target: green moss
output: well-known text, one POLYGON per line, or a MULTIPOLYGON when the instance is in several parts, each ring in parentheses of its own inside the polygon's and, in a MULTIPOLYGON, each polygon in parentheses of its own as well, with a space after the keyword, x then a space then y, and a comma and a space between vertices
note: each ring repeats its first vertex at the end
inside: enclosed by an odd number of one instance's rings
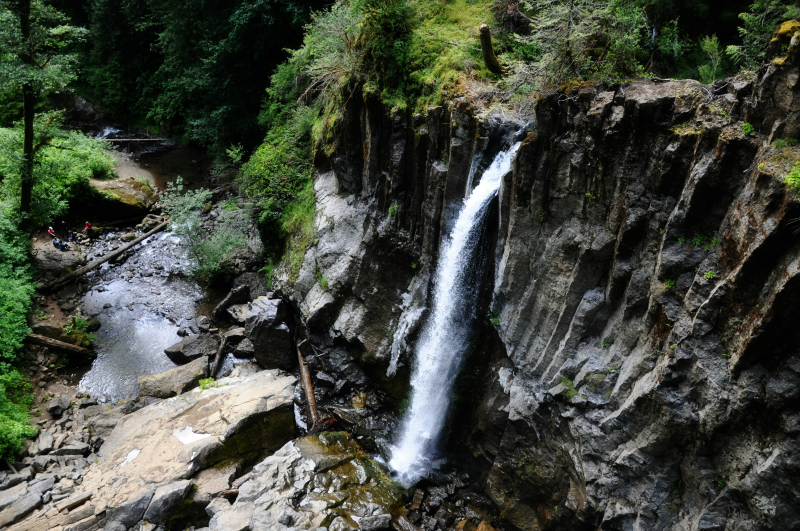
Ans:
POLYGON ((410 4, 417 22, 413 27, 410 38, 409 59, 409 76, 417 96, 413 106, 416 111, 421 111, 432 105, 440 103, 445 99, 464 89, 469 79, 487 80, 492 76, 483 63, 478 31, 480 24, 493 22, 490 8, 494 2, 483 0, 453 0, 449 2, 432 2, 428 0, 412 0, 410 4))
POLYGON ((565 386, 565 390, 563 391, 563 395, 566 399, 570 399, 577 395, 578 391, 574 387, 573 382, 569 379, 563 376, 560 383, 565 386))

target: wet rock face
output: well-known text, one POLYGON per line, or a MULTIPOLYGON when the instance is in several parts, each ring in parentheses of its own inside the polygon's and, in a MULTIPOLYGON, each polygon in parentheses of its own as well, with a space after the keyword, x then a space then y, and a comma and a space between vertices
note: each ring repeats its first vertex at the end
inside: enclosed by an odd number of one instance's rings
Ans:
MULTIPOLYGON (((491 249, 493 279, 488 308, 499 320, 496 333, 505 357, 484 370, 465 443, 488 470, 483 487, 507 524, 520 529, 685 529, 767 529, 792 527, 800 518, 800 488, 782 478, 797 477, 799 360, 800 332, 790 317, 800 300, 800 245, 790 223, 800 215, 797 198, 781 181, 800 153, 797 147, 775 148, 771 141, 800 136, 800 69, 789 61, 763 67, 757 79, 703 86, 693 81, 657 83, 635 82, 616 89, 586 83, 567 94, 545 95, 536 106, 536 128, 525 137, 512 172, 505 176, 498 201, 498 230, 491 249), (756 129, 745 135, 745 121, 756 129)), ((395 361, 401 373, 428 305, 430 282, 441 238, 453 216, 454 205, 467 191, 470 162, 484 168, 503 129, 475 119, 469 106, 456 102, 423 115, 377 118, 374 106, 353 110, 362 120, 349 126, 338 155, 318 168, 315 184, 318 204, 317 245, 309 249, 297 282, 282 278, 304 320, 305 331, 326 354, 343 349, 389 390, 393 380, 380 377, 395 361), (350 157, 358 145, 363 164, 350 157)))
POLYGON ((401 511, 403 487, 391 479, 383 467, 368 457, 348 433, 340 432, 329 432, 292 441, 254 467, 249 480, 240 487, 238 496, 234 504, 215 511, 208 527, 214 531, 227 531, 233 529, 313 529, 319 527, 346 529, 389 529, 393 515, 401 511))

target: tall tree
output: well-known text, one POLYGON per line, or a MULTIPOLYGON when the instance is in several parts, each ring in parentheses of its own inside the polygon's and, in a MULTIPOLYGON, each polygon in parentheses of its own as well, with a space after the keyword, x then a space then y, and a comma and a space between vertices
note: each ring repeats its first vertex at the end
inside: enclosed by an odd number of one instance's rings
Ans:
POLYGON ((23 139, 20 205, 21 216, 25 217, 30 211, 34 181, 33 168, 35 151, 34 140, 35 97, 65 88, 76 76, 76 56, 68 52, 70 45, 83 38, 86 30, 68 25, 66 17, 50 5, 41 0, 3 0, 0 4, 0 92, 11 89, 20 93, 23 101, 23 139))

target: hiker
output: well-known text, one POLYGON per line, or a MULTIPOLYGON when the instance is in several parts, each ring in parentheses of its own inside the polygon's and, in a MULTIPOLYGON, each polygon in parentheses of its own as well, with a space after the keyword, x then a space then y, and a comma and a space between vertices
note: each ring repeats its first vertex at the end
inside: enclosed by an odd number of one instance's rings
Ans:
POLYGON ((86 235, 88 236, 92 228, 92 226, 89 221, 85 221, 85 226, 82 232, 86 235))
POLYGON ((70 236, 69 230, 65 221, 62 221, 61 226, 61 232, 62 240, 67 240, 71 237, 70 236))
POLYGON ((49 226, 47 232, 50 237, 55 240, 56 239, 56 235, 54 230, 52 226, 49 226))
POLYGON ((61 241, 57 238, 53 238, 53 245, 58 249, 62 251, 70 250, 67 244, 61 241))

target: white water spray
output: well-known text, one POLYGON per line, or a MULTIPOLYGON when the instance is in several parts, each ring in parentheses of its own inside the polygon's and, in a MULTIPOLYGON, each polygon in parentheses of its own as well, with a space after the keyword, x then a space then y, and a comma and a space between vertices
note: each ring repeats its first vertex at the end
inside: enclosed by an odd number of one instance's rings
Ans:
POLYGON ((454 381, 469 343, 478 295, 474 267, 489 205, 498 192, 502 176, 508 172, 519 145, 517 143, 508 150, 499 154, 484 173, 479 184, 465 201, 451 234, 443 243, 435 278, 432 313, 423 329, 416 351, 416 362, 411 379, 412 393, 410 408, 401 426, 401 433, 389 464, 398 474, 401 481, 408 484, 423 476, 427 471, 430 457, 434 452, 446 418, 454 381))

